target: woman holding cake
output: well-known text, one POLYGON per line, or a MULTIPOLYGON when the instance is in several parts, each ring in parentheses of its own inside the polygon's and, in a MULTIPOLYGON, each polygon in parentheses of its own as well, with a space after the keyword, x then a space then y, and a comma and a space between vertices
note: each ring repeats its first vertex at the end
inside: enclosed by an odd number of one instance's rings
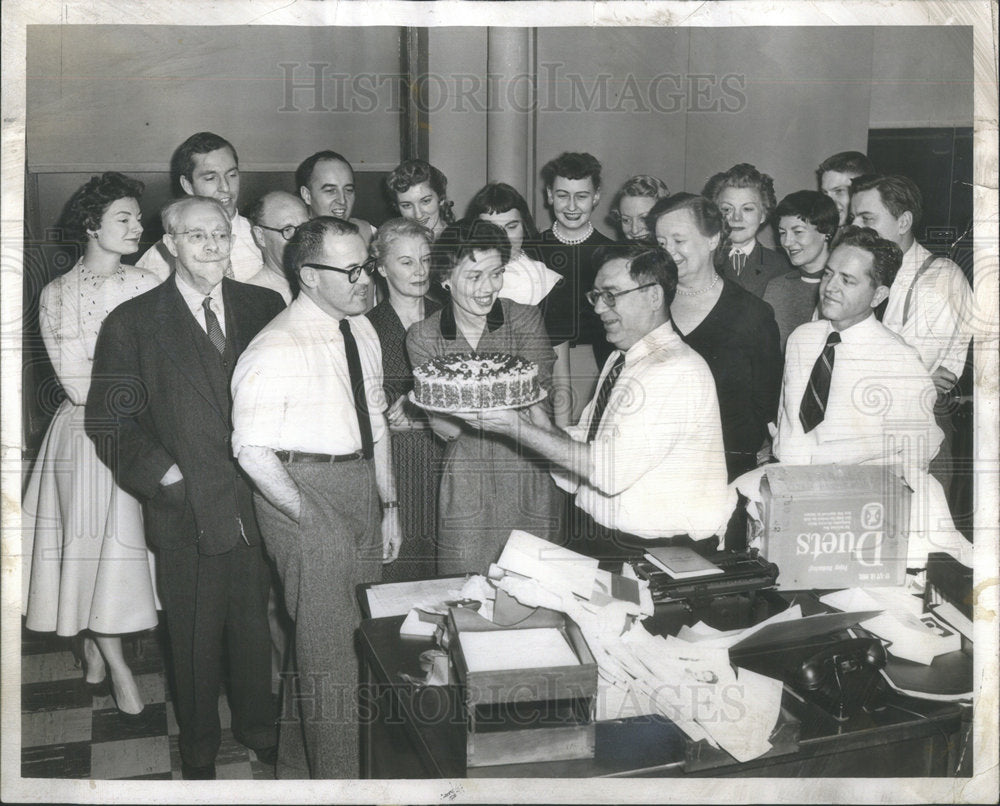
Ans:
POLYGON ((430 246, 433 240, 432 232, 414 220, 396 217, 381 225, 371 245, 380 276, 384 279, 387 292, 380 303, 366 314, 378 335, 381 344, 385 394, 389 407, 387 414, 391 435, 392 456, 404 541, 397 560, 383 569, 383 579, 388 582, 424 578, 436 574, 435 543, 437 482, 436 472, 441 460, 441 446, 432 436, 425 414, 405 398, 413 386, 412 368, 406 354, 405 339, 408 328, 440 308, 441 304, 427 295, 430 288, 430 246))
MULTIPOLYGON (((469 571, 485 573, 490 562, 494 562, 512 529, 520 529, 554 541, 559 535, 560 496, 543 462, 523 455, 514 443, 496 435, 467 430, 458 419, 437 413, 430 417, 432 429, 446 444, 438 507, 438 573, 446 574, 469 571)), ((432 248, 432 274, 451 297, 446 306, 410 327, 405 341, 411 365, 416 367, 436 357, 466 353, 503 353, 536 363, 540 387, 550 392, 554 354, 537 308, 500 298, 505 265, 510 257, 510 242, 502 230, 490 221, 463 221, 445 229, 432 248)), ((550 416, 544 400, 529 407, 529 416, 540 422, 548 422, 550 416)))

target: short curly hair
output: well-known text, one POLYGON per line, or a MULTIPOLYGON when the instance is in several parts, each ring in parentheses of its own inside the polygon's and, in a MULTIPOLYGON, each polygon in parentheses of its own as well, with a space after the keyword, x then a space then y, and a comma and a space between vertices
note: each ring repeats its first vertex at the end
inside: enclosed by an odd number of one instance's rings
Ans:
POLYGON ((871 271, 872 285, 890 287, 902 263, 903 253, 897 244, 881 237, 874 229, 851 225, 847 225, 838 232, 831 245, 831 252, 840 246, 850 246, 867 252, 872 255, 873 263, 871 271))
POLYGON ((726 188, 750 188, 756 190, 760 196, 764 210, 764 221, 769 219, 777 204, 772 176, 760 172, 755 166, 747 163, 740 163, 723 172, 717 173, 710 178, 703 188, 702 195, 718 205, 718 198, 726 188))
POLYGON ((551 188, 557 176, 572 180, 579 180, 590 178, 595 190, 600 190, 602 165, 598 159, 589 153, 585 152, 564 152, 544 165, 540 172, 545 188, 551 188))
POLYGON ((102 217, 113 202, 123 198, 133 198, 139 201, 145 188, 143 182, 112 171, 94 176, 74 193, 67 204, 64 216, 64 225, 70 237, 81 242, 86 240, 88 233, 99 230, 102 217))
POLYGON ((452 271, 462 260, 471 254, 496 249, 500 254, 502 264, 506 265, 510 259, 510 242, 505 232, 494 223, 480 219, 470 220, 464 219, 445 228, 431 247, 431 276, 440 284, 449 279, 452 271))
POLYGON ((786 196, 776 207, 774 217, 776 226, 782 217, 796 217, 812 225, 822 234, 831 238, 836 234, 839 222, 839 214, 835 204, 831 199, 821 192, 809 190, 800 190, 786 196))
POLYGON ((428 228, 411 219, 399 217, 388 220, 379 227, 370 245, 370 254, 383 266, 393 243, 401 238, 410 237, 423 239, 429 246, 434 240, 432 231, 428 228))
POLYGON ((401 163, 386 176, 385 183, 388 199, 393 208, 398 209, 397 194, 401 194, 422 183, 427 183, 431 190, 440 198, 440 219, 447 224, 454 223, 453 202, 447 198, 447 179, 444 173, 424 160, 412 159, 401 163))

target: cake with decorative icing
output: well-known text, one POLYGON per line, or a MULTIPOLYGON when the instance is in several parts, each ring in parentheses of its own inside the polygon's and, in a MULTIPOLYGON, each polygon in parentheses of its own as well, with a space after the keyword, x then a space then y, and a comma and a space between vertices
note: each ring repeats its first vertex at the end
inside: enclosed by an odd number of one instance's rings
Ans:
POLYGON ((438 356, 415 368, 413 372, 415 383, 413 394, 415 402, 435 409, 461 411, 519 407, 537 402, 543 395, 538 379, 538 366, 532 361, 503 353, 461 353, 438 356))

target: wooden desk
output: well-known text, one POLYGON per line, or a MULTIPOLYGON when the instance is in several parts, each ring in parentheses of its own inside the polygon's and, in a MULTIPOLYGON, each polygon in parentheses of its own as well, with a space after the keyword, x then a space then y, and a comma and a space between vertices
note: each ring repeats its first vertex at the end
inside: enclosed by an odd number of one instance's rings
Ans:
MULTIPOLYGON (((401 616, 363 621, 359 630, 364 684, 360 701, 363 778, 567 777, 619 776, 640 777, 684 776, 688 738, 668 720, 660 717, 641 717, 596 724, 596 758, 576 761, 545 762, 467 769, 465 761, 465 720, 458 686, 416 688, 402 681, 400 672, 422 679, 419 654, 435 645, 431 639, 400 638, 401 616)), ((840 723, 816 707, 800 701, 786 692, 782 705, 801 721, 798 751, 789 755, 761 758, 745 764, 731 763, 690 777, 908 777, 966 775, 971 773, 971 707, 888 694, 885 709, 840 723)))

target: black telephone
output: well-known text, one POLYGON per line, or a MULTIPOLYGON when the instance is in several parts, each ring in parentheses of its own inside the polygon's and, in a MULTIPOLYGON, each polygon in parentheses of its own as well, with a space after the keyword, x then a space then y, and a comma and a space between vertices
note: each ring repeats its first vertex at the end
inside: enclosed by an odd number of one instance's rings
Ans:
POLYGON ((872 706, 877 695, 886 689, 880 670, 885 667, 887 659, 884 645, 876 638, 852 638, 839 641, 806 659, 791 676, 790 685, 806 699, 821 707, 839 721, 843 721, 872 706))

